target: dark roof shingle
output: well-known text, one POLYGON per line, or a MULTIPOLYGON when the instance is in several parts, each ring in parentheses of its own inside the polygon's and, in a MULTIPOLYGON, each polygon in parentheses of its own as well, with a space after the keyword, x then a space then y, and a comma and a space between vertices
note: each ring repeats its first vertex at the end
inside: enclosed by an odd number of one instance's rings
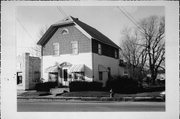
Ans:
POLYGON ((46 42, 47 44, 47 42, 53 34, 54 34, 58 27, 71 24, 73 25, 74 23, 78 25, 85 31, 93 38, 101 42, 112 46, 119 49, 120 47, 117 45, 107 37, 103 34, 94 28, 90 26, 85 23, 84 23, 77 18, 75 18, 71 16, 70 18, 65 18, 67 19, 61 20, 61 21, 50 26, 50 27, 38 42, 37 44, 42 45, 44 45, 46 42), (54 32, 51 32, 52 31, 54 32))

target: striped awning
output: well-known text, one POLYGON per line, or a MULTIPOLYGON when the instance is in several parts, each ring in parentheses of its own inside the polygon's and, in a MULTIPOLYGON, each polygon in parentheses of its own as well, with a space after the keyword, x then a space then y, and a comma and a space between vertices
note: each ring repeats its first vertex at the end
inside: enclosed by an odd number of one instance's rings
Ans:
POLYGON ((108 72, 108 70, 105 66, 101 65, 98 65, 98 71, 103 72, 108 72))
POLYGON ((47 68, 46 67, 45 72, 58 72, 58 66, 51 66, 47 68))
POLYGON ((85 71, 85 67, 84 64, 81 64, 77 65, 73 65, 69 68, 69 72, 84 72, 85 71))

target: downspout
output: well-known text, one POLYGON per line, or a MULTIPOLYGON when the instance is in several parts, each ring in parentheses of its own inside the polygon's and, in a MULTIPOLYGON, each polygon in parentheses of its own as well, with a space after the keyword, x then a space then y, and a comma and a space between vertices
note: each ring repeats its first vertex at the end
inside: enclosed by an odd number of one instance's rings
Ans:
POLYGON ((92 81, 94 81, 94 59, 93 48, 93 44, 92 46, 93 42, 92 44, 93 40, 91 37, 91 46, 92 58, 92 81))
POLYGON ((41 81, 43 78, 43 46, 41 46, 41 60, 40 58, 41 62, 41 69, 40 67, 41 71, 41 81))

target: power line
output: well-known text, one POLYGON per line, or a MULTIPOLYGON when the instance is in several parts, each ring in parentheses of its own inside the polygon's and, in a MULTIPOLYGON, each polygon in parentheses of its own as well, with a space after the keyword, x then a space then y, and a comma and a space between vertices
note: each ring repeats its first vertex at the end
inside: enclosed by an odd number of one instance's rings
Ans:
MULTIPOLYGON (((28 31, 17 17, 16 18, 16 19, 20 25, 29 37, 35 42, 36 42, 33 37, 32 37, 28 31)), ((34 48, 30 47, 23 47, 26 48, 32 53, 32 50, 36 51, 34 48)), ((22 46, 21 48, 23 48, 22 46)), ((34 53, 33 52, 33 54, 34 54, 34 53)))
POLYGON ((126 13, 127 11, 126 12, 119 7, 117 7, 138 28, 138 30, 144 34, 144 32, 141 30, 142 28, 136 22, 135 19, 132 16, 130 17, 128 14, 128 13, 126 13), (131 17, 132 17, 132 18, 131 17))
POLYGON ((65 17, 69 17, 68 16, 63 9, 59 6, 60 7, 57 6, 58 11, 65 17))
POLYGON ((133 19, 137 26, 139 26, 140 29, 144 29, 140 26, 142 25, 139 25, 139 24, 136 20, 129 12, 124 9, 123 9, 130 17, 131 18, 133 19))
POLYGON ((34 39, 27 30, 18 18, 16 18, 16 19, 20 25, 30 38, 34 41, 34 39))

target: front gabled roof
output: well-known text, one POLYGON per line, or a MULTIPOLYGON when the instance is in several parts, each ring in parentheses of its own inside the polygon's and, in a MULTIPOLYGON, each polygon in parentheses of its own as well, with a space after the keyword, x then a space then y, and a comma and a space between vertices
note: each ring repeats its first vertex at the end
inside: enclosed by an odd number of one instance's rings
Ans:
POLYGON ((50 26, 50 27, 38 42, 37 44, 39 45, 43 45, 42 46, 48 42, 48 41, 57 30, 60 27, 70 25, 75 25, 75 24, 79 26, 94 39, 95 39, 101 42, 112 46, 119 49, 119 46, 117 45, 107 37, 103 34, 94 28, 90 26, 85 23, 84 23, 77 18, 75 18, 71 16, 72 17, 65 18, 67 19, 61 20, 61 21, 50 26))

